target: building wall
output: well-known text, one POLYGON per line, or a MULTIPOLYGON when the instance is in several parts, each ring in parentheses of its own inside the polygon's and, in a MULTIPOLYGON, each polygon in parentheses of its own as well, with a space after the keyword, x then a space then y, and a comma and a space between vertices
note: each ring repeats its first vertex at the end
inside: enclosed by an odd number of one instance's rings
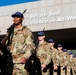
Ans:
POLYGON ((8 6, 4 6, 0 7, 0 35, 5 34, 6 34, 7 28, 13 23, 11 15, 17 11, 23 12, 26 8, 27 9, 26 13, 24 13, 25 18, 23 24, 24 25, 28 26, 33 32, 39 31, 43 31, 41 30, 45 29, 45 31, 50 30, 62 29, 71 28, 75 28, 76 26, 76 0, 41 0, 32 2, 17 4, 8 6))

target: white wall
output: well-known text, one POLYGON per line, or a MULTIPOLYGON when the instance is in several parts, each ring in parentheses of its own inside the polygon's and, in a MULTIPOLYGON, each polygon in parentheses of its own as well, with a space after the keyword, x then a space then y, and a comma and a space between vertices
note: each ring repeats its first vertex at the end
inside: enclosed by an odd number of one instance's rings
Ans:
POLYGON ((14 12, 19 11, 23 12, 26 8, 27 10, 25 14, 24 13, 25 19, 24 21, 23 24, 28 26, 33 32, 38 31, 44 30, 42 29, 45 28, 45 30, 51 30, 60 29, 71 28, 75 28, 76 26, 76 0, 41 0, 39 1, 33 2, 20 4, 8 6, 2 7, 0 7, 0 34, 5 34, 7 30, 8 27, 13 23, 12 20, 11 16, 14 12))

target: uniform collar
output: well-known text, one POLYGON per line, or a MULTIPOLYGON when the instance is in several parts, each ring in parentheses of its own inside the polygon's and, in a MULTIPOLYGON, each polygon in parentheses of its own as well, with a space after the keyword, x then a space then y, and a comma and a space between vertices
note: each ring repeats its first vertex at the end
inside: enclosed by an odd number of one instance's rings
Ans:
POLYGON ((14 31, 17 31, 22 30, 24 26, 22 26, 18 28, 14 28, 14 31))

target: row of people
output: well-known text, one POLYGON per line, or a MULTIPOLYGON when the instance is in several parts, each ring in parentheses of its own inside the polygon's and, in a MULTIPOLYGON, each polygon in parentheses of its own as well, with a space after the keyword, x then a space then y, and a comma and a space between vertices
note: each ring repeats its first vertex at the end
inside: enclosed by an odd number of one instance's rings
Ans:
MULTIPOLYGON (((76 56, 73 57, 75 58, 71 57, 71 53, 68 54, 67 49, 63 49, 62 45, 60 44, 57 45, 57 50, 54 46, 55 43, 53 39, 50 39, 48 42, 48 43, 43 39, 45 39, 45 35, 44 32, 40 32, 36 35, 38 35, 39 44, 38 45, 37 51, 37 55, 41 62, 41 67, 42 69, 46 67, 49 63, 50 62, 52 62, 50 60, 52 59, 54 67, 53 65, 53 69, 53 74, 56 75, 71 75, 71 69, 73 74, 74 75, 76 75, 76 56)), ((50 69, 48 69, 46 73, 45 74, 42 70, 42 75, 49 75, 49 71, 50 73, 52 70, 48 71, 50 69)))
MULTIPOLYGON (((18 12, 16 12, 16 13, 12 15, 13 19, 14 22, 12 26, 11 26, 7 29, 7 33, 6 38, 4 38, 1 42, 2 44, 6 44, 7 46, 7 48, 10 52, 12 58, 11 59, 13 60, 10 62, 14 64, 10 65, 9 62, 8 60, 7 62, 6 68, 8 73, 8 74, 5 75, 30 75, 26 68, 24 68, 26 65, 27 61, 32 54, 33 51, 36 50, 36 55, 37 57, 40 61, 40 65, 41 65, 40 69, 41 71, 41 75, 48 75, 52 72, 51 69, 47 68, 47 69, 45 68, 53 61, 53 71, 54 75, 60 74, 61 75, 66 75, 64 74, 71 75, 69 74, 70 72, 68 70, 69 66, 69 62, 70 64, 69 59, 70 59, 68 54, 64 52, 63 53, 62 47, 59 43, 58 46, 57 50, 55 47, 54 49, 54 46, 55 42, 51 39, 47 42, 45 40, 45 36, 44 32, 38 32, 37 37, 38 35, 38 40, 39 42, 37 47, 36 49, 34 42, 33 43, 34 38, 33 40, 33 35, 30 29, 22 24, 22 23, 24 19, 24 17, 22 13, 18 12), (12 73, 9 71, 8 72, 8 68, 10 71, 10 67, 12 67, 13 68, 12 73), (58 66, 60 66, 61 72, 59 69, 58 71, 58 66), (66 70, 62 70, 65 68, 66 66, 66 70), (56 71, 57 69, 57 73, 56 71), (46 72, 45 70, 46 69, 46 72)), ((75 61, 72 65, 70 65, 73 70, 75 71, 75 67, 73 64, 75 63, 75 61), (72 66, 73 65, 73 68, 72 66)), ((35 61, 31 61, 32 63, 35 61)))

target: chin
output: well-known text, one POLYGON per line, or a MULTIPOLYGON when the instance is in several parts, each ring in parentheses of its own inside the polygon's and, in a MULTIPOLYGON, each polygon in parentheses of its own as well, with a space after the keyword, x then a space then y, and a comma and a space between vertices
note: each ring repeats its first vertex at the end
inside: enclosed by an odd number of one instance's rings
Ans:
POLYGON ((20 25, 18 23, 14 23, 16 25, 20 25))

